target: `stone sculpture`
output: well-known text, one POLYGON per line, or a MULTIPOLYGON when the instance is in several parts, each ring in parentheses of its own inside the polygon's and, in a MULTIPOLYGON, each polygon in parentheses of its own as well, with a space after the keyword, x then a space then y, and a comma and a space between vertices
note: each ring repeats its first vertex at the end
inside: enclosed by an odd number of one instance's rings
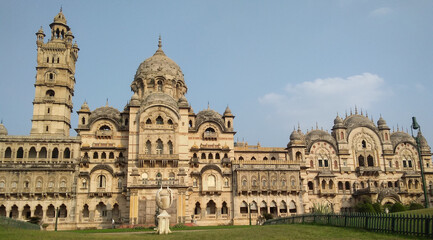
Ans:
POLYGON ((170 229, 169 228, 170 224, 169 219, 170 221, 170 216, 167 212, 166 210, 170 207, 173 202, 173 196, 172 191, 168 186, 166 190, 163 190, 162 185, 161 188, 157 191, 156 196, 156 203, 158 207, 162 210, 160 215, 159 213, 157 218, 158 220, 157 234, 167 234, 171 233, 170 229))

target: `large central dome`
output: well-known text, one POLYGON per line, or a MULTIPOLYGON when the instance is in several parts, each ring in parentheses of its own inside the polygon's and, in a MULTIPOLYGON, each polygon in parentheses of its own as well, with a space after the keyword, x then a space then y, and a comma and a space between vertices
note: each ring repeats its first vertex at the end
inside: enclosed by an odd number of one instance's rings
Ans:
POLYGON ((158 76, 162 76, 171 79, 180 80, 184 83, 184 77, 182 72, 180 68, 173 60, 166 56, 162 49, 161 39, 159 39, 158 49, 153 56, 147 59, 140 64, 135 75, 135 79, 139 78, 146 79, 153 78, 158 76))

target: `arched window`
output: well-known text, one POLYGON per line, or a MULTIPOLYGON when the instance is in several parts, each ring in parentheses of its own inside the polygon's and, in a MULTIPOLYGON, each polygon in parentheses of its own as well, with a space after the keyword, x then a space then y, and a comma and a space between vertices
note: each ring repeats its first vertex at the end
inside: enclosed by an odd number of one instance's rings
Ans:
POLYGON ((276 158, 275 157, 271 157, 271 160, 276 160, 276 158))
POLYGON ((4 157, 7 158, 11 158, 12 154, 11 148, 9 147, 7 147, 5 151, 5 153, 4 157))
POLYGON ((201 159, 206 159, 206 154, 204 153, 201 154, 201 159))
POLYGON ((343 190, 343 184, 340 180, 338 183, 338 190, 343 190))
POLYGON ((269 160, 268 159, 266 156, 262 159, 265 161, 269 160))
POLYGON ((65 159, 69 159, 71 156, 70 149, 69 148, 65 148, 64 153, 64 157, 65 159))
POLYGON ((308 184, 308 190, 313 191, 314 189, 314 187, 313 182, 309 181, 308 184))
POLYGON ((23 148, 21 147, 20 147, 17 152, 17 158, 23 158, 24 154, 23 148))
POLYGON ((169 154, 174 154, 173 147, 173 143, 170 141, 169 140, 167 144, 168 146, 169 154))
POLYGON ((370 167, 374 166, 374 161, 372 156, 370 154, 367 158, 368 166, 370 167))
POLYGON ((262 201, 260 205, 260 214, 263 215, 268 213, 267 209, 267 205, 265 201, 262 201))
POLYGON ((46 91, 46 96, 49 97, 54 97, 55 95, 55 94, 54 90, 50 90, 52 89, 46 91))
POLYGON ((156 143, 157 145, 156 153, 160 155, 163 154, 163 144, 161 139, 158 139, 156 143))
POLYGON ((37 154, 35 147, 31 147, 28 155, 30 159, 31 158, 36 158, 37 154))
POLYGON ((200 203, 198 202, 196 202, 194 210, 194 215, 200 215, 201 214, 201 210, 200 203))
POLYGON ((388 133, 385 133, 385 140, 388 141, 388 133))
MULTIPOLYGON (((49 73, 49 80, 53 80, 54 78, 54 74, 53 73, 49 73)), ((47 60, 48 61, 49 61, 48 57, 47 60)))
POLYGON ((175 181, 175 173, 171 172, 169 174, 169 180, 173 181, 174 179, 175 181))
POLYGON ((344 133, 342 132, 340 132, 340 139, 343 140, 344 140, 344 133))
POLYGON ((215 159, 220 159, 220 157, 219 153, 216 153, 215 155, 215 159))
POLYGON ((227 214, 228 214, 228 209, 227 204, 225 201, 222 203, 221 214, 224 214, 222 215, 227 214))
POLYGON ((310 167, 313 168, 314 166, 313 160, 310 160, 310 167))
POLYGON ((102 202, 100 202, 96 207, 97 213, 99 213, 98 216, 101 217, 106 217, 107 215, 107 209, 106 205, 102 202))
POLYGON ((326 187, 326 182, 324 179, 322 182, 322 189, 325 189, 326 187))
POLYGON ((292 213, 296 213, 297 211, 296 205, 294 201, 292 200, 289 204, 289 212, 292 213))
POLYGON ((287 213, 287 206, 285 202, 286 201, 281 201, 279 209, 280 213, 287 213))
POLYGON ((208 159, 213 159, 213 154, 211 153, 208 154, 208 159))
POLYGON ((158 91, 162 91, 163 90, 163 86, 162 81, 159 80, 157 83, 157 89, 158 91))
POLYGON ((99 175, 97 178, 98 189, 99 188, 105 188, 106 184, 106 177, 103 175, 99 175))
POLYGON ((46 213, 48 218, 54 218, 55 216, 55 207, 51 204, 50 204, 47 209, 47 213, 46 213))
POLYGON ((334 168, 337 169, 338 168, 338 164, 336 160, 334 162, 334 168))
POLYGON ((263 178, 262 181, 262 187, 266 187, 267 186, 267 182, 265 178, 263 178))
POLYGON ((118 188, 122 188, 123 184, 122 186, 122 179, 118 179, 117 189, 118 188))
POLYGON ((214 175, 209 175, 207 181, 208 179, 208 187, 216 187, 216 179, 214 175))
POLYGON ((296 161, 300 162, 302 160, 302 156, 301 152, 296 152, 296 161))
POLYGON ((360 167, 364 167, 365 165, 364 160, 364 156, 360 155, 358 158, 358 163, 360 167))
POLYGON ((333 181, 331 179, 329 182, 329 189, 333 189, 334 185, 333 181))
POLYGON ((257 204, 255 201, 253 201, 250 206, 250 209, 251 213, 258 213, 258 209, 257 204))
POLYGON ((243 214, 247 214, 248 212, 248 206, 246 202, 244 200, 240 205, 240 213, 243 214))
POLYGON ((251 159, 251 161, 255 161, 257 159, 253 156, 251 159))
POLYGON ((243 161, 244 159, 241 155, 239 158, 239 161, 243 161))
POLYGON ((227 125, 229 129, 230 128, 233 127, 231 125, 231 121, 228 121, 227 125))
POLYGON ((57 58, 57 63, 59 63, 59 58, 57 58))
POLYGON ((149 119, 147 119, 146 122, 146 124, 152 124, 152 121, 149 119))
POLYGON ((173 123, 171 119, 170 119, 166 122, 170 125, 173 125, 173 123))
POLYGON ((192 120, 189 120, 189 126, 191 129, 192 125, 192 120))
POLYGON ((346 190, 350 190, 350 183, 346 181, 345 184, 345 188, 346 190))
POLYGON ((104 152, 102 152, 101 157, 101 159, 106 159, 106 153, 104 152))
POLYGON ((47 158, 47 149, 44 147, 43 146, 39 152, 39 158, 43 159, 47 158))
POLYGON ((89 218, 89 208, 87 204, 85 204, 83 208, 82 214, 83 216, 83 218, 89 218))
POLYGON ((59 218, 66 218, 67 216, 67 208, 65 204, 62 204, 59 209, 59 218))
POLYGON ((164 124, 163 119, 161 116, 158 116, 156 119, 156 124, 160 125, 164 124))
POLYGON ((98 153, 96 152, 94 152, 93 157, 93 159, 98 159, 98 153))
POLYGON ((363 149, 367 148, 366 147, 366 142, 364 139, 361 144, 363 149))
POLYGON ((115 153, 111 152, 109 154, 109 159, 114 159, 114 154, 115 153))
POLYGON ((146 143, 146 147, 145 151, 147 151, 144 153, 148 154, 151 154, 151 143, 149 139, 146 143))
POLYGON ((58 148, 54 148, 52 152, 52 157, 53 159, 57 159, 59 154, 58 148))
POLYGON ((112 129, 107 125, 104 125, 100 127, 99 130, 104 131, 108 131, 112 129))

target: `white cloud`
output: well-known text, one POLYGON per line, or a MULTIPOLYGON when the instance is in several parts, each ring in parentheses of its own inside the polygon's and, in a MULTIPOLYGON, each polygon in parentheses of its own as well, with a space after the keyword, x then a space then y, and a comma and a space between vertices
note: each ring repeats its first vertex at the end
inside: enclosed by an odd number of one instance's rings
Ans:
POLYGON ((386 7, 381 7, 383 8, 378 8, 373 10, 370 12, 370 16, 383 16, 391 13, 394 11, 390 8, 386 7))
POLYGON ((351 76, 346 78, 336 77, 332 78, 316 79, 312 81, 307 81, 296 84, 288 84, 282 93, 268 93, 258 99, 260 104, 266 107, 271 111, 277 114, 288 122, 292 121, 297 122, 297 121, 306 122, 310 124, 316 120, 323 123, 328 123, 330 118, 334 117, 337 111, 343 111, 352 108, 356 105, 360 108, 368 109, 372 107, 390 94, 391 90, 386 90, 385 82, 382 78, 375 74, 367 73, 362 73, 364 74, 351 76))

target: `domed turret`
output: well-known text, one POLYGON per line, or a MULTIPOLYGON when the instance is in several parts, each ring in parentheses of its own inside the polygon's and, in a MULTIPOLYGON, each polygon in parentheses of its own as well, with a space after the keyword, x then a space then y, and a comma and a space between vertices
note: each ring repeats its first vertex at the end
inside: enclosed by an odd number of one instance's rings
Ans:
POLYGON ((3 124, 4 123, 0 123, 0 136, 3 135, 8 135, 8 132, 6 128, 3 124))
POLYGON ((418 131, 417 138, 419 139, 419 143, 420 145, 421 151, 426 151, 430 152, 431 150, 430 146, 429 146, 427 141, 423 135, 422 135, 421 131, 418 131))
POLYGON ((290 141, 293 141, 302 140, 302 136, 301 135, 297 130, 293 130, 293 131, 290 136, 290 141))
POLYGON ((139 106, 140 104, 139 98, 137 93, 134 93, 132 97, 131 98, 130 105, 133 106, 139 106))
POLYGON ((62 14, 62 9, 60 9, 60 11, 54 18, 53 22, 56 23, 61 23, 66 25, 67 23, 66 19, 63 13, 62 14))
POLYGON ((386 122, 382 117, 381 115, 379 119, 377 122, 377 124, 380 130, 385 129, 389 129, 389 127, 388 127, 386 122))
POLYGON ((85 100, 81 107, 80 111, 84 111, 82 112, 86 111, 90 111, 90 109, 86 101, 85 100))
POLYGON ((230 106, 227 106, 223 115, 224 116, 233 116, 233 115, 229 107, 230 106))

